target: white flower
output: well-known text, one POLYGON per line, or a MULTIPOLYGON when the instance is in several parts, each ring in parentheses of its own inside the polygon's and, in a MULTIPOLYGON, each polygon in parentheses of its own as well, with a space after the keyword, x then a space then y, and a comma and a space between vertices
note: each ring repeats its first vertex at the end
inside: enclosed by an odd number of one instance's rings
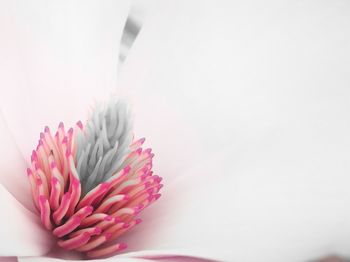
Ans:
POLYGON ((44 256, 50 249, 50 237, 42 228, 36 216, 26 209, 30 200, 22 155, 28 155, 36 142, 37 135, 44 125, 54 126, 64 118, 72 123, 82 117, 93 100, 99 100, 118 86, 118 94, 127 95, 133 101, 136 134, 147 138, 157 156, 155 168, 167 182, 161 201, 144 213, 143 224, 125 237, 131 252, 117 258, 165 255, 185 255, 225 261, 292 261, 306 261, 331 253, 350 255, 349 182, 350 129, 349 106, 349 27, 348 4, 344 2, 294 1, 155 1, 142 30, 124 66, 120 80, 116 79, 118 44, 121 30, 123 23, 110 2, 103 4, 97 1, 68 3, 42 2, 37 6, 25 1, 1 2, 0 14, 1 36, 0 47, 1 90, 0 153, 1 205, 5 211, 0 218, 0 256, 19 256, 21 261, 41 261, 36 256, 44 256))

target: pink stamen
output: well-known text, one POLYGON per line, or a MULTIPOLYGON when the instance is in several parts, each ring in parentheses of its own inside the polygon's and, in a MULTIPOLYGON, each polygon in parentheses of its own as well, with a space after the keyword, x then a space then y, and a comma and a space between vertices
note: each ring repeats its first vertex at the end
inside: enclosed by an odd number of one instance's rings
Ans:
POLYGON ((58 245, 63 248, 83 252, 89 257, 94 258, 111 255, 126 248, 126 244, 109 244, 142 221, 135 217, 144 209, 156 201, 160 196, 159 191, 162 187, 161 178, 152 172, 152 160, 153 154, 151 149, 142 149, 145 138, 137 140, 130 145, 131 153, 126 156, 122 164, 123 168, 108 179, 98 185, 82 196, 81 181, 77 169, 77 161, 76 157, 77 147, 77 135, 85 135, 84 125, 79 120, 73 130, 71 127, 66 133, 63 123, 59 123, 57 133, 53 137, 49 127, 45 127, 44 132, 40 134, 40 138, 37 148, 31 153, 31 168, 26 169, 34 203, 40 214, 41 221, 45 228, 51 231, 58 238, 58 245))
POLYGON ((122 184, 111 192, 111 195, 124 194, 128 193, 129 191, 137 186, 142 183, 142 182, 141 178, 134 178, 136 179, 131 179, 127 182, 129 183, 124 183, 122 184))
POLYGON ((113 205, 118 202, 128 199, 128 197, 127 196, 122 194, 123 195, 116 195, 109 198, 105 199, 102 203, 96 210, 96 212, 102 213, 100 212, 105 212, 113 205))
POLYGON ((40 210, 38 202, 38 189, 34 175, 32 171, 28 167, 27 172, 27 173, 30 184, 32 195, 33 201, 35 205, 35 207, 39 210, 40 210))
POLYGON ((111 218, 107 220, 108 219, 104 219, 104 221, 98 223, 96 226, 97 227, 101 228, 103 230, 114 224, 118 223, 120 222, 116 220, 118 219, 114 219, 111 217, 105 217, 107 218, 111 218))
POLYGON ((68 140, 66 136, 65 136, 62 141, 63 144, 66 144, 68 140))
POLYGON ((138 212, 138 208, 132 208, 126 207, 128 208, 124 208, 120 209, 111 215, 114 217, 117 217, 123 215, 133 215, 137 213, 138 212))
POLYGON ((144 193, 140 195, 135 199, 129 203, 127 203, 128 206, 133 207, 138 205, 147 199, 148 199, 149 195, 150 196, 148 192, 144 192, 144 193))
POLYGON ((92 214, 93 210, 93 207, 91 206, 88 206, 84 207, 80 209, 74 214, 73 215, 72 217, 78 217, 82 220, 87 217, 91 214, 92 214))
POLYGON ((89 192, 80 202, 78 206, 78 208, 79 208, 86 205, 91 205, 93 201, 101 195, 105 193, 109 188, 109 184, 105 183, 102 183, 99 185, 94 189, 89 192))
POLYGON ((58 237, 62 237, 70 233, 79 226, 81 222, 81 218, 76 216, 77 217, 72 217, 64 224, 58 227, 53 230, 53 234, 58 237))
MULTIPOLYGON (((50 168, 51 168, 51 172, 54 179, 55 178, 57 182, 58 182, 61 189, 64 189, 65 185, 65 182, 63 176, 60 172, 58 168, 57 167, 55 162, 52 162, 50 168)), ((60 196, 61 198, 63 194, 63 190, 61 190, 60 192, 60 196)))
POLYGON ((160 198, 161 194, 157 194, 154 196, 156 201, 157 200, 160 198))
POLYGON ((72 216, 74 214, 75 210, 76 207, 79 201, 79 200, 81 193, 81 189, 80 182, 76 179, 71 176, 71 180, 73 180, 73 182, 71 184, 71 198, 70 205, 67 212, 68 216, 72 216))
POLYGON ((49 190, 46 176, 42 174, 41 170, 36 170, 36 175, 37 173, 38 179, 36 180, 37 188, 38 186, 38 191, 40 195, 44 195, 47 198, 49 198, 49 190))
POLYGON ((151 153, 152 149, 150 148, 148 148, 144 150, 144 153, 149 154, 151 153))
POLYGON ((81 129, 83 129, 83 125, 81 121, 79 121, 75 124, 81 129))
POLYGON ((136 150, 140 147, 142 146, 145 141, 145 138, 142 138, 138 140, 131 144, 130 147, 132 150, 136 150))
POLYGON ((78 230, 70 234, 69 237, 76 237, 78 235, 82 234, 86 232, 90 234, 92 236, 96 235, 100 235, 102 231, 102 229, 98 227, 89 227, 91 228, 86 228, 78 230))
POLYGON ((92 240, 88 242, 88 243, 77 249, 77 251, 84 252, 89 251, 101 245, 107 241, 112 235, 111 233, 103 233, 103 235, 98 236, 92 240))
POLYGON ((105 230, 105 232, 112 233, 124 228, 124 229, 130 226, 129 225, 128 223, 120 222, 119 222, 117 223, 113 226, 105 230))
POLYGON ((88 232, 85 232, 67 240, 59 240, 58 243, 59 246, 68 250, 76 249, 84 245, 90 240, 91 236, 88 232))
POLYGON ((122 169, 119 173, 113 176, 105 182, 109 184, 111 188, 114 187, 115 187, 124 181, 126 177, 129 173, 131 169, 131 167, 130 166, 126 166, 126 167, 122 169))
POLYGON ((50 230, 52 229, 52 225, 50 219, 50 206, 48 201, 46 197, 44 196, 39 196, 39 203, 41 214, 41 220, 44 225, 46 228, 46 229, 50 230))
POLYGON ((51 186, 50 201, 50 205, 51 207, 54 211, 58 209, 59 205, 59 199, 61 191, 61 187, 58 182, 57 178, 53 177, 52 176, 51 182, 51 186))
POLYGON ((71 198, 71 194, 72 193, 68 192, 63 195, 61 203, 59 207, 53 214, 53 218, 56 225, 60 225, 61 223, 62 218, 65 216, 68 210, 71 198))
POLYGON ((140 222, 141 224, 141 220, 134 220, 129 223, 128 227, 124 228, 123 226, 121 229, 118 229, 113 232, 110 231, 108 232, 112 234, 109 240, 110 241, 112 241, 118 238, 126 232, 133 228, 135 226, 139 224, 140 222))
POLYGON ((113 218, 109 215, 101 213, 96 213, 82 220, 81 225, 83 227, 85 227, 93 225, 103 220, 104 220, 109 217, 111 219, 113 218))

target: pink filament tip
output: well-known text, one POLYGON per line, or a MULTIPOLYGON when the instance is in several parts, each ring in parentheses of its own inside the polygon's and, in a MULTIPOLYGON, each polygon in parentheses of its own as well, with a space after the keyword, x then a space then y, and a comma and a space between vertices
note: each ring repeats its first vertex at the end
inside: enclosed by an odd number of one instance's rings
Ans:
POLYGON ((37 161, 37 157, 35 152, 34 150, 31 156, 31 162, 36 162, 37 161))
POLYGON ((28 176, 32 175, 32 170, 29 168, 27 168, 27 174, 28 176))
POLYGON ((148 201, 152 201, 154 199, 154 195, 150 195, 147 199, 148 201))
POLYGON ((106 221, 112 221, 113 217, 109 215, 108 215, 103 219, 106 221))
POLYGON ((58 128, 64 128, 64 123, 62 122, 60 122, 58 128))
POLYGON ((39 178, 37 178, 36 181, 37 186, 43 185, 42 184, 42 180, 39 178))
POLYGON ((76 123, 79 128, 82 129, 83 129, 83 125, 81 121, 79 121, 76 123))
POLYGON ((161 194, 157 194, 154 196, 156 201, 157 200, 160 198, 161 194))
POLYGON ((125 249, 127 248, 127 244, 125 243, 120 243, 119 248, 120 250, 125 249))
POLYGON ((152 149, 150 148, 148 148, 143 151, 148 154, 151 153, 152 149))
POLYGON ((131 168, 129 165, 127 166, 123 169, 125 173, 130 173, 128 172, 132 169, 131 168))
POLYGON ((44 131, 47 133, 51 132, 50 131, 49 127, 47 126, 45 126, 44 131))
POLYGON ((143 220, 139 218, 138 217, 135 221, 136 224, 140 224, 142 221, 143 220))
POLYGON ((105 190, 109 189, 110 185, 111 184, 107 183, 104 182, 100 184, 101 191, 105 191, 105 190))
POLYGON ((110 237, 111 239, 112 233, 106 232, 108 233, 104 233, 104 237, 108 240, 110 237))
POLYGON ((130 200, 130 196, 126 195, 125 195, 123 199, 123 200, 127 201, 130 200))
POLYGON ((68 159, 71 154, 71 150, 68 148, 66 152, 66 156, 68 159))
POLYGON ((90 206, 85 207, 85 212, 88 213, 92 213, 94 209, 93 206, 90 205, 90 206))
POLYGON ((94 232, 94 234, 99 235, 102 233, 102 229, 98 227, 95 227, 94 232))
POLYGON ((142 152, 142 148, 138 148, 136 151, 136 152, 139 156, 142 152))
POLYGON ((56 177, 52 177, 51 180, 52 184, 55 185, 58 183, 58 179, 56 177))

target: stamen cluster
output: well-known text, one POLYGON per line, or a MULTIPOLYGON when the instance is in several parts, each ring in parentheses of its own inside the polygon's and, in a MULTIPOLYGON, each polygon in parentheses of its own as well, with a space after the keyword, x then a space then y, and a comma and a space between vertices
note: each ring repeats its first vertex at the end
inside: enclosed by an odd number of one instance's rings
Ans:
MULTIPOLYGON (((124 150, 125 156, 114 158, 120 162, 115 172, 111 172, 104 180, 98 180, 98 184, 93 186, 84 184, 88 177, 83 181, 78 171, 81 167, 77 168, 77 152, 82 152, 77 141, 79 135, 84 134, 85 130, 82 123, 78 122, 75 127, 70 129, 66 132, 64 125, 60 122, 57 133, 53 136, 47 126, 41 135, 37 148, 32 152, 31 161, 32 166, 27 171, 35 206, 40 214, 42 224, 58 238, 58 245, 63 248, 82 252, 91 258, 103 257, 111 255, 126 248, 126 243, 118 243, 118 238, 123 234, 141 222, 137 215, 144 209, 156 201, 160 196, 159 191, 162 187, 161 178, 152 172, 152 159, 154 155, 150 149, 141 149, 145 139, 136 140, 127 145, 128 150, 124 150), (81 188, 88 189, 85 193, 81 188)), ((113 155, 108 159, 113 159, 113 155)), ((112 171, 109 167, 108 172, 112 171)))

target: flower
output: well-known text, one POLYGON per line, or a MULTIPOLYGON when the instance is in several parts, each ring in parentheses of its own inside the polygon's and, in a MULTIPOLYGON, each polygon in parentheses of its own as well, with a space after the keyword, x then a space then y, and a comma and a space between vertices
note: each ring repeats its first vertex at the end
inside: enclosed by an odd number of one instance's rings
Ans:
POLYGON ((334 1, 263 1, 168 1, 151 1, 153 6, 120 74, 116 76, 120 34, 125 21, 121 11, 123 1, 0 1, 0 68, 1 72, 0 99, 0 204, 1 210, 0 256, 17 256, 20 262, 63 261, 70 252, 54 252, 51 245, 55 242, 34 211, 27 180, 23 178, 28 158, 43 126, 56 126, 63 118, 67 126, 73 126, 76 120, 85 117, 86 107, 116 92, 130 97, 135 117, 135 136, 145 136, 156 153, 153 170, 164 177, 166 184, 161 200, 142 213, 142 223, 120 239, 128 245, 128 252, 102 261, 127 260, 137 257, 159 259, 176 255, 203 257, 221 261, 272 262, 308 261, 326 254, 349 256, 349 172, 350 138, 348 73, 349 51, 347 37, 349 17, 343 15, 348 9, 348 5, 334 1))
POLYGON ((159 191, 162 186, 160 177, 152 174, 152 159, 154 155, 150 149, 141 149, 145 139, 132 141, 132 130, 130 116, 124 103, 111 101, 106 108, 97 107, 84 127, 80 121, 72 128, 66 132, 62 121, 54 137, 47 126, 40 136, 39 143, 31 158, 32 168, 27 169, 33 198, 35 206, 40 213, 41 221, 47 230, 52 231, 53 235, 59 238, 58 245, 64 249, 84 252, 89 258, 104 257, 119 252, 128 246, 124 243, 112 243, 122 235, 141 222, 136 216, 144 209, 156 201, 160 196, 159 191))

